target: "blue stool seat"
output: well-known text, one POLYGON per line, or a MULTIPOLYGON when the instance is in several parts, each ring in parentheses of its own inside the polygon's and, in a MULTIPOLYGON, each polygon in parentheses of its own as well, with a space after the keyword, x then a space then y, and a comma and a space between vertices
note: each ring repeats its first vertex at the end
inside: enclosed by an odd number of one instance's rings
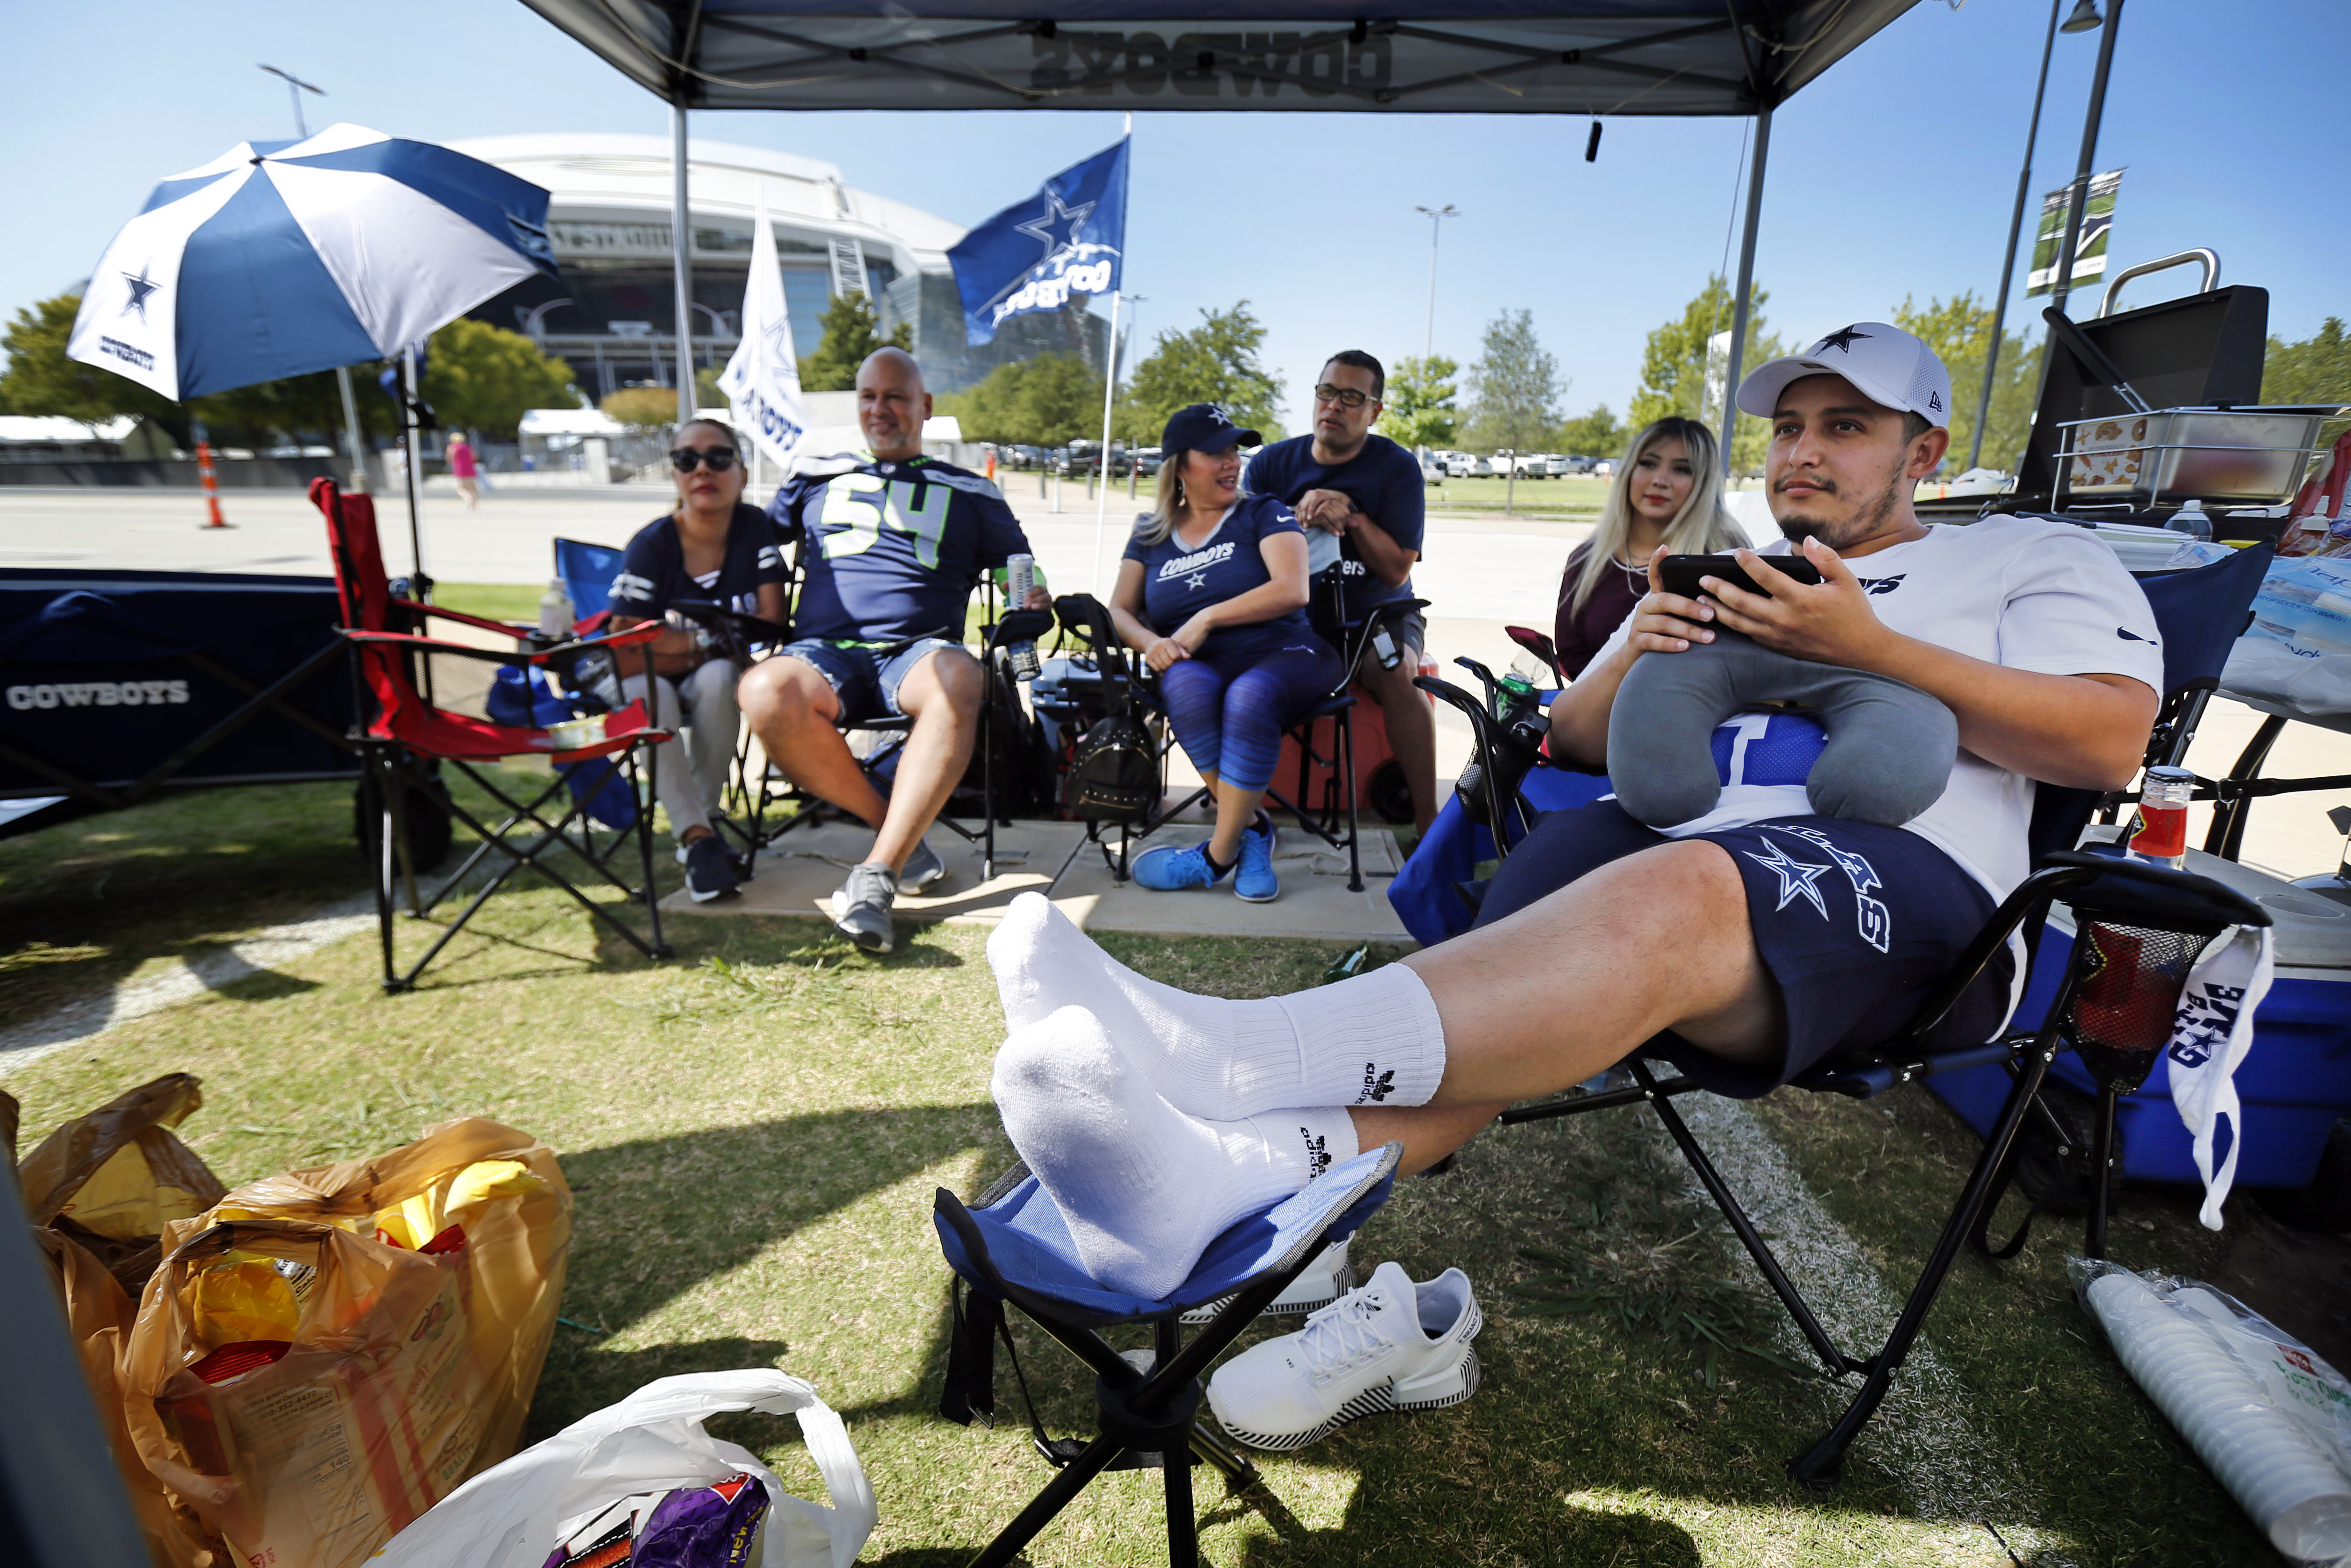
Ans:
POLYGON ((974 1568, 1008 1564, 1097 1474, 1114 1466, 1157 1465, 1165 1474, 1170 1563, 1190 1568, 1198 1561, 1189 1468, 1195 1453, 1220 1468, 1237 1491, 1261 1481, 1249 1461, 1194 1421, 1204 1393, 1199 1376, 1324 1248, 1349 1236, 1390 1197, 1403 1146, 1392 1143, 1332 1168, 1300 1192, 1229 1227, 1213 1241, 1182 1285, 1161 1300, 1140 1298, 1105 1287, 1084 1270, 1063 1215, 1035 1177, 1019 1168, 970 1208, 942 1188, 935 1197, 935 1221, 946 1259, 971 1294, 958 1303, 942 1413, 960 1422, 992 1415, 992 1346, 1004 1334, 1001 1305, 1009 1301, 1096 1373, 1101 1435, 1081 1448, 1037 1435, 1040 1451, 1061 1471, 974 1562, 974 1568), (1113 1325, 1151 1324, 1155 1343, 1145 1366, 1116 1352, 1094 1331, 1113 1325), (1219 1303, 1214 1316, 1186 1344, 1179 1320, 1185 1312, 1219 1303))

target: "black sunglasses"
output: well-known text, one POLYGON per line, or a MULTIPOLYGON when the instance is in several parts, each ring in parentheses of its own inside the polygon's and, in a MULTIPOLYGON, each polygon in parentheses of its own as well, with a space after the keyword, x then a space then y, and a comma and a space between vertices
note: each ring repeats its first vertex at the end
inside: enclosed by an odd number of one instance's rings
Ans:
POLYGON ((722 473, 730 470, 737 460, 738 453, 732 447, 720 446, 708 449, 677 448, 669 454, 674 469, 681 473, 692 472, 699 466, 705 463, 713 473, 722 473))
POLYGON ((1314 397, 1318 402, 1336 404, 1353 410, 1358 409, 1374 400, 1371 395, 1356 389, 1343 389, 1324 382, 1313 388, 1314 397))

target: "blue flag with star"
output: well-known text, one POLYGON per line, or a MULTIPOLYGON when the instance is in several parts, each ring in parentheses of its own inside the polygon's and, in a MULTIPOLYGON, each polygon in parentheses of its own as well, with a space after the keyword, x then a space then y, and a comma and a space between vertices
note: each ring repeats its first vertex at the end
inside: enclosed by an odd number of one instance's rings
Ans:
POLYGON ((1073 294, 1102 295, 1120 289, 1128 175, 1128 140, 1050 177, 1032 197, 1006 209, 973 229, 948 253, 966 315, 968 345, 990 343, 1003 322, 1019 314, 1063 308, 1073 294))

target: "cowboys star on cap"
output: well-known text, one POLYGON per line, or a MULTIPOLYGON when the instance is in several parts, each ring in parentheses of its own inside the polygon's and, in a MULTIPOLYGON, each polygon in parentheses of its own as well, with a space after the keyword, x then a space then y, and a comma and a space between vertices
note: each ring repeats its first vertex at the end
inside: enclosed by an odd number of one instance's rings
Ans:
POLYGON ((1046 212, 1027 222, 1015 225, 1016 230, 1038 240, 1045 248, 1036 265, 1043 266, 1076 245, 1075 234, 1097 205, 1091 201, 1073 207, 1064 205, 1057 192, 1049 189, 1044 192, 1048 205, 1046 212))
POLYGON ((1818 354, 1832 347, 1850 355, 1854 340, 1865 340, 1875 336, 1858 330, 1855 326, 1850 325, 1846 327, 1824 336, 1814 347, 1813 353, 1818 354))

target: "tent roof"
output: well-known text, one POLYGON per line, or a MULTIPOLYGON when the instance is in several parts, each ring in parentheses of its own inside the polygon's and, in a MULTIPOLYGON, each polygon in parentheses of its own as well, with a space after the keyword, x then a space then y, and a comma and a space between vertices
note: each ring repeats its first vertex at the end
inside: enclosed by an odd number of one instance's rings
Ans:
POLYGON ((1000 109, 1743 115, 1784 99, 1917 3, 1913 0, 523 0, 542 16, 656 95, 691 109, 1000 109))

